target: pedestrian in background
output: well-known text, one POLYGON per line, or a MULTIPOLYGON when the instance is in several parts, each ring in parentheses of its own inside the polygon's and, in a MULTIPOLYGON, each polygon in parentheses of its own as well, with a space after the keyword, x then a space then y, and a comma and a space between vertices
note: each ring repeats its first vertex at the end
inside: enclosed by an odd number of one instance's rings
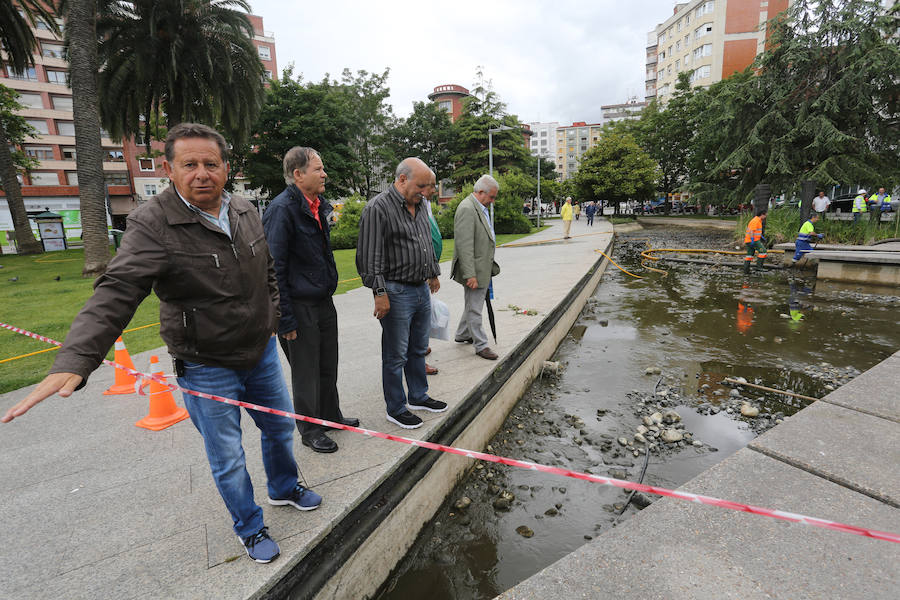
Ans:
POLYGON ((594 215, 596 211, 596 202, 589 202, 586 207, 585 210, 586 217, 586 221, 589 226, 592 226, 593 224, 594 215))
POLYGON ((831 203, 830 199, 826 196, 824 191, 820 190, 817 195, 813 200, 813 209, 820 217, 824 219, 828 207, 831 203))
POLYGON ((582 208, 581 207, 581 203, 575 203, 573 207, 574 216, 576 221, 581 219, 580 218, 582 208))
POLYGON ((561 217, 563 222, 564 234, 564 239, 569 239, 572 222, 573 210, 571 197, 567 197, 561 211, 561 217))

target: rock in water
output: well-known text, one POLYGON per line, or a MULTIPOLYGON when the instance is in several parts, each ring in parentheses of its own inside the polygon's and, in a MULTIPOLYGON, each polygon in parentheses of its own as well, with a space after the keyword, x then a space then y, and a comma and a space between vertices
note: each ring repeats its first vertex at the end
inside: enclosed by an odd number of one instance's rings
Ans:
POLYGON ((472 500, 466 496, 462 496, 453 506, 458 510, 464 510, 468 508, 471 504, 472 500))
POLYGON ((683 439, 683 435, 680 431, 673 429, 667 429, 662 432, 660 437, 664 442, 669 443, 675 443, 680 441, 683 439))
POLYGON ((667 410, 663 415, 663 421, 668 424, 673 424, 681 421, 681 417, 676 411, 672 410, 667 410))
POLYGON ((661 424, 663 418, 661 413, 659 412, 655 412, 651 415, 650 416, 651 421, 652 419, 653 424, 661 424))
POLYGON ((743 416, 748 417, 758 417, 760 410, 759 408, 746 403, 743 403, 741 407, 740 411, 743 416))
POLYGON ((527 538, 531 538, 534 534, 533 530, 528 527, 524 525, 522 525, 516 528, 516 532, 523 537, 527 538))

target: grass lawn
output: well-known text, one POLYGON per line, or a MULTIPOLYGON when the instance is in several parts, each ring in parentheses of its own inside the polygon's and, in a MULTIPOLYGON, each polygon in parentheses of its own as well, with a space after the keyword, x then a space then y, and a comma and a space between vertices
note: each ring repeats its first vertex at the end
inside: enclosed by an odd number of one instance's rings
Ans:
MULTIPOLYGON (((75 316, 93 292, 92 279, 82 279, 83 249, 75 249, 34 256, 0 255, 0 321, 59 341, 63 341, 75 316)), ((7 359, 51 348, 49 344, 0 328, 0 394, 38 382, 45 376, 53 361, 56 351, 52 350, 14 360, 7 359)), ((153 292, 142 302, 122 337, 130 353, 135 354, 164 345, 158 333, 159 301, 153 292), (132 331, 127 330, 146 325, 155 325, 132 331)), ((355 249, 334 251, 340 282, 336 293, 340 294, 362 285, 355 267, 355 249)), ((453 254, 453 240, 444 240, 442 262, 449 261, 453 254)), ((520 238, 527 234, 497 235, 498 244, 506 243, 520 238)), ((106 358, 113 359, 112 350, 106 358)), ((139 370, 147 365, 135 365, 139 370)))

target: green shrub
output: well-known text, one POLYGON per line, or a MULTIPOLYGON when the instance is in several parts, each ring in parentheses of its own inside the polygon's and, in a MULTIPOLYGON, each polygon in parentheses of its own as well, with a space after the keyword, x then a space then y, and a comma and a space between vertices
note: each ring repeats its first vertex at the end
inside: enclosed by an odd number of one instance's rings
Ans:
MULTIPOLYGON (((528 218, 522 214, 522 206, 525 200, 529 200, 536 195, 535 180, 519 173, 511 173, 496 176, 500 189, 494 205, 494 226, 496 234, 522 234, 531 232, 531 224, 528 218)), ((443 239, 452 239, 455 213, 459 203, 472 193, 474 184, 466 184, 448 205, 443 206, 441 210, 435 216, 443 239)))
POLYGON ((331 241, 333 249, 350 249, 356 247, 359 233, 359 223, 362 211, 366 204, 360 195, 354 195, 345 200, 340 216, 331 231, 331 241))

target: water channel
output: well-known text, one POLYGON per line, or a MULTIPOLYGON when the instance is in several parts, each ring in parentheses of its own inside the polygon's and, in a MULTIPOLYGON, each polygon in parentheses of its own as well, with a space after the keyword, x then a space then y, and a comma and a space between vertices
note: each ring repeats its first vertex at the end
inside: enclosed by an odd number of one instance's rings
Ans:
MULTIPOLYGON (((646 463, 645 483, 676 488, 746 445, 755 436, 802 408, 804 401, 722 384, 724 377, 742 377, 750 382, 818 398, 900 349, 899 297, 857 287, 829 285, 790 271, 769 271, 745 276, 737 269, 719 265, 655 264, 668 270, 668 277, 642 270, 639 252, 646 248, 734 248, 729 234, 653 228, 616 237, 615 259, 626 269, 645 278, 633 279, 609 265, 600 285, 553 358, 562 364, 559 375, 547 375, 532 384, 488 446, 489 452, 637 482, 646 463), (647 423, 677 429, 683 440, 665 444, 647 423), (756 417, 740 415, 743 403, 760 410, 756 417), (655 413, 668 415, 662 424, 644 420, 655 413), (634 440, 635 432, 646 431, 646 444, 634 440)), ((492 598, 613 527, 656 498, 639 496, 626 505, 627 490, 479 462, 457 486, 378 595, 379 600, 440 600, 492 598)))

